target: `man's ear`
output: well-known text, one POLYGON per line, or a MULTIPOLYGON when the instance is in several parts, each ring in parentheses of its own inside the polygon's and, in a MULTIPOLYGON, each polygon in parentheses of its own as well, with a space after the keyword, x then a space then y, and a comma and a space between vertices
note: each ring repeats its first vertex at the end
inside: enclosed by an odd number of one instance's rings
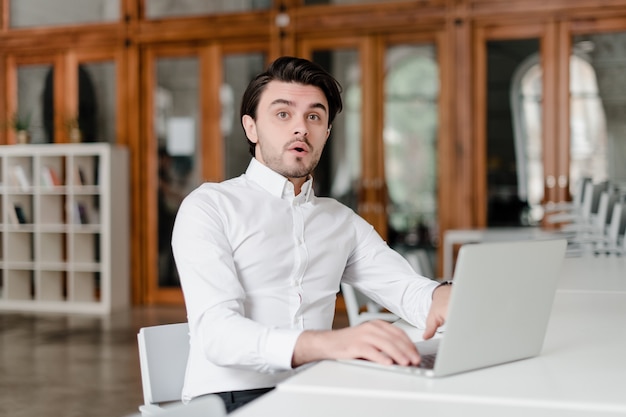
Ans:
POLYGON ((249 115, 243 115, 242 118, 242 125, 244 128, 247 137, 252 143, 257 143, 258 139, 255 120, 249 115))

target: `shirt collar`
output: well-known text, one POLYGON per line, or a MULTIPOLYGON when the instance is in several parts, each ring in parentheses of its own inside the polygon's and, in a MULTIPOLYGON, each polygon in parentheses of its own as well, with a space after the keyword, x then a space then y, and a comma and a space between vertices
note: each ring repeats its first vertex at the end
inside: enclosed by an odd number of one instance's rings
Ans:
POLYGON ((279 198, 302 203, 308 202, 313 195, 312 178, 311 175, 302 186, 301 193, 297 196, 294 195, 294 188, 292 183, 285 177, 259 162, 256 158, 252 158, 250 163, 246 171, 246 177, 259 185, 264 189, 274 196, 279 198))

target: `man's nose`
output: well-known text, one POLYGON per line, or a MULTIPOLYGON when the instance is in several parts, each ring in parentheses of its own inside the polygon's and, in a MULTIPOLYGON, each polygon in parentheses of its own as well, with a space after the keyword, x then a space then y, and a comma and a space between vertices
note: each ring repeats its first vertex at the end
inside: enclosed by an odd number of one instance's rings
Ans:
POLYGON ((308 137, 308 128, 305 121, 300 121, 302 122, 297 123, 295 127, 294 128, 294 134, 298 136, 308 137))

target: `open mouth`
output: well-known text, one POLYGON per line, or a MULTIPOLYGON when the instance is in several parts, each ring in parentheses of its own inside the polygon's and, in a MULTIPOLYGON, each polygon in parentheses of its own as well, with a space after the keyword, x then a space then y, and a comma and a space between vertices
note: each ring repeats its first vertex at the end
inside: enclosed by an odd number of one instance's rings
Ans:
POLYGON ((289 147, 289 150, 294 151, 299 154, 306 153, 310 150, 309 149, 306 143, 299 141, 294 143, 289 147))

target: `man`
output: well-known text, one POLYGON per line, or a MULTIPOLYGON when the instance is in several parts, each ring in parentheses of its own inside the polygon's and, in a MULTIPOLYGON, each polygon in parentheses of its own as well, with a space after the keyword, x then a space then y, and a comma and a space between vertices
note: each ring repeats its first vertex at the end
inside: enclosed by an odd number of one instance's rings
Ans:
POLYGON ((387 322, 375 321, 344 329, 332 330, 336 296, 342 280, 351 284, 412 324, 425 328, 424 337, 429 339, 445 320, 450 288, 418 275, 400 255, 389 248, 372 227, 349 208, 332 199, 315 197, 312 186, 312 175, 330 133, 332 121, 342 107, 339 83, 320 67, 304 59, 283 56, 252 81, 243 96, 241 119, 253 157, 245 175, 220 183, 205 183, 187 196, 179 210, 173 232, 172 246, 184 293, 190 329, 191 347, 182 401, 210 393, 219 393, 230 411, 268 391, 304 364, 326 359, 361 358, 387 364, 418 365, 420 358, 415 346, 401 329, 387 322))

